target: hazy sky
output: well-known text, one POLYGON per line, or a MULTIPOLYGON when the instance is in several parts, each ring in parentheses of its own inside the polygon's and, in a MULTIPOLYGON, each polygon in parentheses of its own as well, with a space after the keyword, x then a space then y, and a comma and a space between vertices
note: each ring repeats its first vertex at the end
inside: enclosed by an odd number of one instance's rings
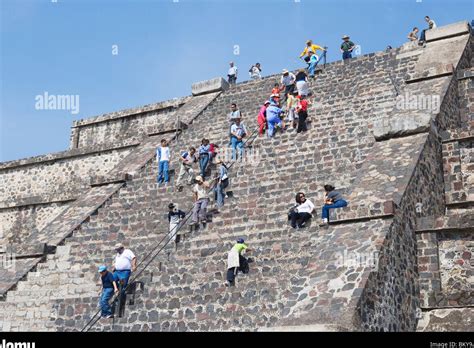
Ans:
POLYGON ((343 1, 291 0, 173 0, 56 0, 1 0, 0 102, 0 162, 65 150, 68 148, 70 127, 73 120, 188 95, 194 82, 226 75, 229 61, 234 60, 240 71, 239 81, 248 79, 248 68, 255 62, 261 62, 264 75, 280 72, 282 68, 294 69, 303 65, 298 57, 307 39, 312 38, 317 44, 329 46, 328 61, 340 59, 339 47, 342 34, 348 34, 355 43, 361 45, 362 54, 383 50, 387 45, 400 46, 413 26, 425 27, 424 16, 429 15, 440 25, 472 19, 474 9, 472 0, 461 1, 405 0, 390 1, 380 0, 343 1), (53 96, 64 95, 79 96, 79 111, 75 114, 67 110, 36 110, 37 96, 46 93, 53 96))

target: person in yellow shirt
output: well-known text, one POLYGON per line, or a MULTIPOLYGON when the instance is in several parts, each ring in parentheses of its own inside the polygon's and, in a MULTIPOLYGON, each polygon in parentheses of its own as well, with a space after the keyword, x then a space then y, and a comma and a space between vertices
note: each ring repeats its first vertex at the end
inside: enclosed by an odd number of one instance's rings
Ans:
POLYGON ((309 51, 312 51, 317 57, 319 61, 319 56, 316 55, 317 50, 327 51, 326 50, 326 49, 318 45, 314 44, 313 44, 312 40, 308 40, 306 43, 307 46, 304 49, 300 56, 301 59, 304 55, 305 57, 304 59, 307 63, 309 60, 309 51))

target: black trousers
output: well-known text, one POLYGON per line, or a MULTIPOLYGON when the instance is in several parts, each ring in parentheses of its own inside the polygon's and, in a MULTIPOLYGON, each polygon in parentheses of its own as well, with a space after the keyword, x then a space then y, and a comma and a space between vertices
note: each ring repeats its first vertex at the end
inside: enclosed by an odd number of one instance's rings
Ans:
POLYGON ((228 269, 227 274, 227 281, 232 285, 234 285, 235 278, 238 272, 240 271, 245 274, 249 272, 249 268, 247 259, 241 255, 239 255, 239 261, 240 267, 233 267, 228 269))
POLYGON ((307 213, 300 213, 292 212, 291 217, 291 224, 294 228, 298 225, 296 224, 300 225, 304 222, 307 222, 310 218, 311 220, 311 214, 307 213))
POLYGON ((307 111, 300 111, 298 114, 298 124, 297 133, 303 132, 307 131, 307 127, 306 120, 308 116, 308 115, 307 111))

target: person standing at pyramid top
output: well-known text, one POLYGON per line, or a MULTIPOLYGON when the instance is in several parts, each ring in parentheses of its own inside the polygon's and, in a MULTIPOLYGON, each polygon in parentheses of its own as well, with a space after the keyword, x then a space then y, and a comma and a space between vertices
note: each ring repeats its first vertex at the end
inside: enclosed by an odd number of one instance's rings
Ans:
POLYGON ((343 42, 340 47, 341 53, 344 55, 342 56, 343 60, 344 60, 352 58, 352 53, 355 48, 355 44, 351 41, 350 42, 350 37, 346 35, 342 36, 343 42))
POLYGON ((434 20, 432 20, 429 16, 425 16, 425 20, 428 24, 428 28, 423 30, 420 36, 420 42, 419 40, 420 45, 425 43, 426 38, 426 31, 429 30, 437 28, 437 26, 434 20))
POLYGON ((234 85, 236 84, 237 79, 238 69, 234 64, 234 62, 231 62, 229 63, 230 67, 228 71, 228 80, 229 84, 234 85))

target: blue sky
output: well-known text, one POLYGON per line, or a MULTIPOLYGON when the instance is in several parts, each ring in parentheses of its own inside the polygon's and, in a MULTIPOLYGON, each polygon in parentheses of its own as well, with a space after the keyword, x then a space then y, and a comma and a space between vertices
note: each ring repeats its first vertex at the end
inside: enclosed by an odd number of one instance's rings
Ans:
POLYGON ((413 26, 426 27, 422 17, 429 14, 440 26, 462 20, 471 20, 474 15, 473 0, 399 0, 395 1, 375 0, 345 1, 287 0, 58 0, 1 0, 0 56, 0 162, 65 150, 69 144, 69 132, 73 120, 183 96, 191 94, 191 83, 227 74, 229 60, 235 61, 240 70, 240 81, 248 78, 248 68, 255 62, 261 62, 264 75, 280 72, 282 68, 294 69, 302 65, 297 59, 307 39, 312 38, 317 44, 329 46, 328 61, 340 60, 338 48, 342 34, 348 34, 355 43, 361 45, 362 54, 383 50, 387 45, 400 46, 413 26), (35 97, 46 92, 53 95, 80 95, 80 112, 75 115, 66 110, 35 110, 35 97), (234 45, 239 45, 239 55, 234 55, 234 45), (113 45, 117 45, 118 54, 113 54, 113 45))

